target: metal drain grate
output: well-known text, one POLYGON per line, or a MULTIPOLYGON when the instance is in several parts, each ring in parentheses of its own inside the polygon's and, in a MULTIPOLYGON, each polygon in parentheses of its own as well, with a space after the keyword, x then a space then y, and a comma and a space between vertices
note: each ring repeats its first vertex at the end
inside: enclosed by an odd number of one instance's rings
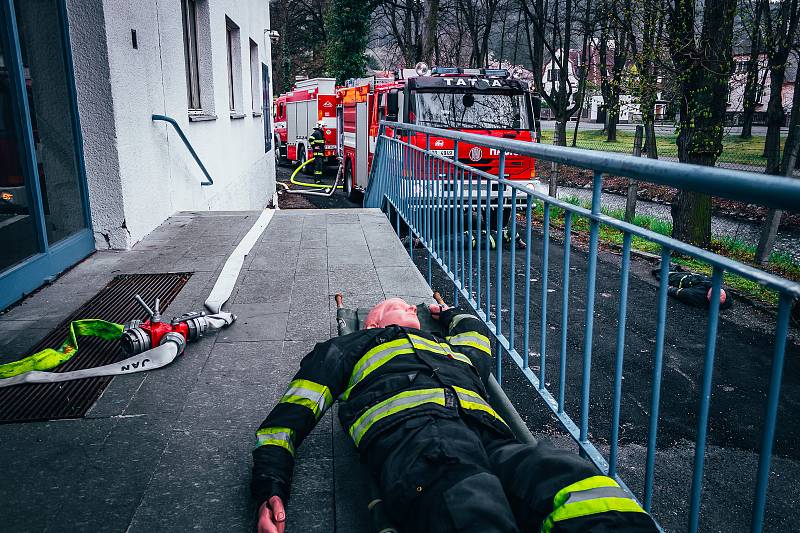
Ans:
MULTIPOLYGON (((190 277, 192 273, 171 273, 166 274, 134 274, 117 276, 104 288, 51 332, 46 338, 30 349, 28 353, 35 353, 47 347, 58 348, 66 337, 69 323, 77 319, 96 318, 119 323, 135 318, 146 319, 146 314, 132 298, 139 293, 146 302, 153 302, 156 297, 160 298, 162 310, 167 308, 190 277)), ((82 379, 65 382, 45 384, 28 384, 0 389, 0 423, 19 422, 83 417, 113 378, 109 376, 82 379)), ((92 337, 78 337, 79 351, 74 357, 53 371, 62 372, 90 368, 112 363, 126 357, 117 341, 106 341, 92 337)))

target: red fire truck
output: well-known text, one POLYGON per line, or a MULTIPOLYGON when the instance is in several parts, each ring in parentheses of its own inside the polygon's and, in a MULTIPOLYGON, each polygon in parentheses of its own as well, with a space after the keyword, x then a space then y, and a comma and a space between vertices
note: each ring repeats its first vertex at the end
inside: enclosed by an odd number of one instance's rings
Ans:
MULTIPOLYGON (((511 78, 505 69, 430 68, 421 63, 414 69, 405 69, 385 78, 370 78, 354 81, 338 91, 339 98, 338 119, 340 156, 343 167, 345 192, 349 197, 354 190, 366 187, 381 119, 532 142, 536 141, 532 100, 527 83, 511 78)), ((499 168, 499 150, 459 142, 459 161, 497 176, 499 168)), ((506 154, 505 178, 532 181, 535 176, 534 160, 526 156, 506 154)), ((454 142, 448 139, 431 137, 429 146, 433 152, 446 157, 454 157, 454 142)), ((425 135, 417 134, 411 138, 412 144, 426 148, 425 135)))
POLYGON ((274 116, 275 125, 274 134, 276 162, 288 161, 292 163, 302 163, 311 157, 311 149, 308 141, 308 137, 319 120, 324 123, 325 147, 325 156, 335 158, 337 137, 336 132, 336 114, 337 100, 335 78, 315 78, 297 81, 292 91, 279 96, 275 101, 274 116))

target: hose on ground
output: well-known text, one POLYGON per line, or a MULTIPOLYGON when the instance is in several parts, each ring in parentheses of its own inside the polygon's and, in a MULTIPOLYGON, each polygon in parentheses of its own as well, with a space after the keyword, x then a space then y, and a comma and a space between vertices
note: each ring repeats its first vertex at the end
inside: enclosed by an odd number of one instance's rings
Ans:
MULTIPOLYGON (((306 166, 314 161, 313 157, 312 159, 307 160, 296 168, 292 174, 290 178, 290 183, 300 186, 317 188, 318 189, 322 188, 327 189, 327 187, 323 184, 317 183, 313 183, 301 181, 295 179, 300 170, 306 166)), ((335 188, 342 189, 343 185, 339 185, 335 188)))

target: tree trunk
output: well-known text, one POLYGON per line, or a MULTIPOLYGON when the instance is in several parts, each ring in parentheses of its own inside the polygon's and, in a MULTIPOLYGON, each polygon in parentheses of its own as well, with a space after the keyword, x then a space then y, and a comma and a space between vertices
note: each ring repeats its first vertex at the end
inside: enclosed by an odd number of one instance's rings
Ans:
MULTIPOLYGON (((638 188, 638 182, 633 179, 629 179, 627 192, 625 213, 624 220, 631 223, 635 217, 638 188)), ((640 158, 643 139, 643 126, 636 126, 635 137, 632 156, 640 158)))
POLYGON ((759 57, 761 49, 761 17, 764 6, 763 0, 758 0, 752 23, 753 25, 750 36, 751 44, 750 57, 746 77, 746 83, 743 98, 743 102, 742 129, 740 137, 744 139, 748 139, 752 137, 752 126, 756 103, 756 97, 760 88, 758 72, 759 61, 759 57))
POLYGON ((767 109, 767 134, 765 144, 764 154, 767 159, 765 173, 775 175, 780 174, 780 163, 781 159, 780 146, 780 130, 785 122, 785 113, 783 109, 781 92, 785 76, 785 62, 778 58, 775 64, 770 64, 770 98, 767 109))
MULTIPOLYGON (((440 0, 429 0, 426 4, 427 6, 424 48, 422 59, 433 65, 434 56, 434 52, 436 45, 438 29, 438 17, 440 0)), ((411 68, 411 65, 406 66, 411 68)))
MULTIPOLYGON (((675 67, 678 72, 680 112, 679 132, 677 141, 679 160, 686 163, 713 166, 722 151, 722 137, 728 86, 733 64, 732 57, 733 22, 736 8, 736 0, 706 0, 702 3, 703 17, 699 37, 696 30, 697 15, 694 0, 676 0, 670 14, 671 37, 670 50, 675 67)), ((711 239, 711 197, 699 193, 681 190, 672 206, 673 225, 672 238, 702 247, 709 247, 711 239)))

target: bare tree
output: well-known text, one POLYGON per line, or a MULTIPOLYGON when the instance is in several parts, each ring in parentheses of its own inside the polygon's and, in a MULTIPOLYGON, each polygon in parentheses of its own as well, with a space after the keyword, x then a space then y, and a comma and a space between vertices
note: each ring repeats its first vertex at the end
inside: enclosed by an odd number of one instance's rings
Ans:
POLYGON ((636 74, 631 81, 632 92, 638 97, 644 130, 644 145, 648 158, 658 159, 655 131, 655 106, 658 99, 660 73, 665 60, 666 52, 664 46, 664 25, 667 11, 664 0, 638 0, 623 13, 625 27, 627 28, 632 60, 636 68, 636 74))
POLYGON ((569 79, 570 68, 569 51, 576 34, 576 26, 582 31, 583 41, 580 54, 580 65, 586 65, 588 61, 589 38, 592 32, 591 14, 592 5, 591 0, 584 0, 582 18, 578 18, 580 11, 579 0, 557 0, 531 0, 521 0, 525 19, 525 26, 536 91, 552 110, 556 121, 555 137, 560 145, 566 145, 566 123, 580 107, 585 97, 587 73, 589 69, 578 69, 576 80, 569 79), (545 50, 552 66, 559 71, 558 79, 545 83, 543 79, 545 50))
POLYGON ((601 0, 598 9, 600 32, 599 52, 600 56, 599 66, 601 77, 601 90, 606 117, 605 128, 608 142, 616 142, 616 134, 620 111, 620 96, 622 92, 629 49, 629 33, 626 23, 632 9, 630 0, 601 0), (611 60, 609 66, 609 55, 611 60))
POLYGON ((780 0, 779 3, 766 6, 763 13, 764 35, 764 44, 767 55, 770 80, 770 96, 767 108, 767 134, 765 144, 765 155, 767 159, 766 174, 780 174, 781 161, 780 128, 784 125, 786 116, 783 106, 782 94, 785 78, 786 67, 795 39, 800 14, 798 0, 780 0))
POLYGON ((761 19, 764 11, 768 5, 768 0, 753 0, 743 4, 748 8, 741 17, 745 26, 749 26, 750 53, 747 65, 746 80, 742 104, 743 108, 741 138, 748 139, 752 137, 752 126, 758 93, 762 91, 763 81, 759 81, 760 59, 763 44, 761 19))

